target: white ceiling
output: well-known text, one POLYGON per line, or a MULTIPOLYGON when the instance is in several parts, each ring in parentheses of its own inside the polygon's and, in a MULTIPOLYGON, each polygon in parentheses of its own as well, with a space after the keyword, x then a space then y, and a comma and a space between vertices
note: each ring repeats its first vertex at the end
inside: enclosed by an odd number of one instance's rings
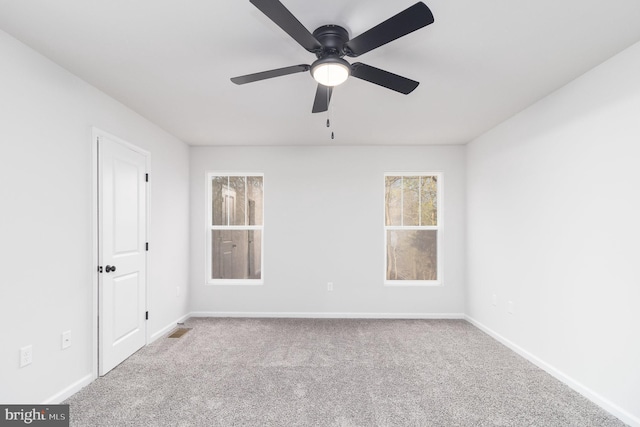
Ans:
MULTIPOLYGON (((434 13, 435 23, 357 58, 358 61, 419 81, 421 85, 407 97, 353 77, 334 90, 330 112, 332 129, 326 129, 327 113, 311 114, 316 84, 306 72, 239 86, 230 82, 230 77, 298 64, 309 64, 316 59, 246 0, 0 0, 0 28, 191 145, 442 144, 464 144, 634 43, 640 40, 640 0, 540 0, 534 1, 512 0, 424 0, 434 13), (336 139, 330 140, 330 130, 335 131, 336 139)), ((415 0, 280 0, 311 31, 327 23, 344 26, 354 37, 413 4, 415 0)))

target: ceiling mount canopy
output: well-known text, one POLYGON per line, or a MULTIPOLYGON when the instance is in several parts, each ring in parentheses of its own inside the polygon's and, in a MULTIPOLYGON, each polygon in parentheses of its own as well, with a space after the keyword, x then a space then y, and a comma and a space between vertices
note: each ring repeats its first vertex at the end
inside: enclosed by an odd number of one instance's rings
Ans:
POLYGON ((333 87, 342 84, 351 76, 367 81, 403 94, 408 94, 418 86, 419 82, 361 63, 349 64, 343 56, 356 57, 395 40, 434 22, 433 16, 430 10, 423 2, 419 2, 365 32, 350 40, 347 30, 337 25, 325 25, 318 28, 311 34, 279 0, 249 0, 256 7, 304 48, 308 51, 315 54, 318 59, 310 65, 302 64, 231 78, 231 81, 239 85, 300 72, 309 71, 318 84, 312 113, 327 111, 333 87))

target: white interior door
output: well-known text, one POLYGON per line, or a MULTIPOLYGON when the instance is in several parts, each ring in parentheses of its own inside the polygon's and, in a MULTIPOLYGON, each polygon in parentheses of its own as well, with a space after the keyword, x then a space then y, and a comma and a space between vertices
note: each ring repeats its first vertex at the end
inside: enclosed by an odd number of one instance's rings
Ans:
POLYGON ((146 183, 147 155, 110 137, 102 135, 98 137, 98 187, 99 243, 98 247, 99 269, 99 290, 98 294, 99 318, 98 322, 99 334, 99 375, 104 375, 139 349, 146 344, 146 238, 147 204, 146 183))

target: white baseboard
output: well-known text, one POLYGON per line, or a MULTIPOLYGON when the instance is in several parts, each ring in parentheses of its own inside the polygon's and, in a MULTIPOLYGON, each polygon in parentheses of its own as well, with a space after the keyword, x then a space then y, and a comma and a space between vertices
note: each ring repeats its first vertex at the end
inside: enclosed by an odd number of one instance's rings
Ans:
POLYGON ((597 393, 559 370, 491 329, 466 314, 464 318, 469 322, 509 348, 534 364, 585 397, 605 410, 631 426, 640 427, 640 419, 597 393))
POLYGON ((193 315, 187 314, 170 323, 158 331, 152 334, 147 345, 150 344, 176 328, 178 323, 183 323, 187 319, 193 315))
POLYGON ((363 313, 341 312, 192 312, 189 317, 235 317, 258 318, 334 318, 375 319, 465 319, 464 313, 363 313))
POLYGON ((92 374, 87 374, 87 375, 64 389, 52 396, 44 400, 43 404, 59 404, 91 383, 95 380, 95 376, 92 374))

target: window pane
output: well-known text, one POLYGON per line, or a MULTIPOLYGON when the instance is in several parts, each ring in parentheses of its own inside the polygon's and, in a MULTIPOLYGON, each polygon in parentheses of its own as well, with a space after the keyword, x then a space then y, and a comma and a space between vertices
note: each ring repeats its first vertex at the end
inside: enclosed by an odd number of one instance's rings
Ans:
POLYGON ((437 230, 387 230, 387 267, 386 280, 437 280, 437 230))
POLYGON ((228 225, 226 220, 227 214, 225 199, 223 195, 225 189, 228 188, 228 177, 224 176, 212 177, 212 183, 211 181, 212 189, 212 225, 228 225))
POLYGON ((261 236, 262 232, 259 230, 212 230, 212 279, 261 279, 261 251, 262 245, 261 236))
POLYGON ((402 225, 407 226, 415 226, 419 225, 420 183, 420 177, 403 177, 402 181, 403 183, 403 221, 402 225))
POLYGON ((421 178, 421 226, 437 226, 437 176, 425 176, 421 178))
POLYGON ((229 177, 229 188, 226 194, 229 211, 229 225, 246 225, 246 220, 245 215, 246 211, 245 206, 245 177, 231 176, 233 177, 229 177))
POLYGON ((247 177, 247 200, 248 206, 247 205, 248 214, 247 212, 248 225, 263 225, 263 178, 255 176, 253 177, 247 177))
POLYGON ((385 176, 385 225, 401 225, 401 219, 402 207, 401 203, 402 199, 402 177, 396 176, 385 176))

